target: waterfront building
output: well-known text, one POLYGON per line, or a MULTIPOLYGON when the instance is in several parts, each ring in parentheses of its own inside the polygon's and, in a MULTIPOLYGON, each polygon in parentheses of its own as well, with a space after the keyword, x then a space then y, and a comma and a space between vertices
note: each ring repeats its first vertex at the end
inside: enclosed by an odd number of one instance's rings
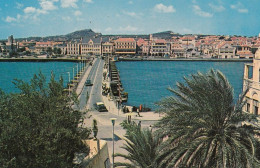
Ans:
POLYGON ((52 48, 53 47, 53 43, 50 41, 46 41, 48 42, 36 42, 36 43, 35 47, 38 48, 48 48, 48 47, 52 48))
POLYGON ((150 55, 150 51, 151 47, 149 43, 150 42, 146 42, 141 46, 142 54, 142 55, 149 56, 150 55))
POLYGON ((170 52, 171 44, 165 41, 167 40, 164 39, 156 39, 158 40, 153 40, 151 43, 150 55, 155 56, 159 56, 161 57, 166 55, 170 55, 170 52))
POLYGON ((115 49, 114 43, 107 41, 105 42, 103 42, 101 48, 102 46, 102 55, 105 56, 112 56, 114 52, 114 47, 115 49))
POLYGON ((254 114, 259 115, 259 111, 260 93, 260 49, 258 49, 253 60, 253 63, 249 63, 245 64, 244 69, 243 89, 244 92, 247 88, 248 90, 248 91, 245 96, 245 99, 246 103, 244 107, 244 111, 254 114))
POLYGON ((40 54, 42 52, 46 52, 49 48, 53 49, 56 48, 60 48, 58 47, 63 45, 63 42, 49 41, 39 41, 41 42, 37 42, 36 41, 35 46, 34 52, 40 54))
POLYGON ((252 50, 250 45, 245 44, 243 45, 238 46, 237 53, 238 56, 239 54, 239 58, 251 58, 252 59, 254 55, 253 56, 252 50))
POLYGON ((120 38, 114 41, 115 45, 115 54, 118 55, 135 55, 136 53, 136 42, 134 38, 120 38))
POLYGON ((229 42, 225 42, 225 41, 221 43, 218 46, 218 58, 224 59, 223 58, 227 59, 228 57, 228 59, 233 58, 239 58, 239 57, 235 55, 236 49, 236 47, 233 47, 229 42))
POLYGON ((195 37, 193 36, 185 36, 179 39, 179 41, 184 45, 191 46, 195 47, 195 37))
POLYGON ((140 55, 144 55, 148 56, 150 52, 150 46, 148 41, 142 38, 139 38, 137 41, 137 54, 140 55))
POLYGON ((86 55, 84 56, 91 55, 101 55, 101 44, 102 38, 84 38, 82 41, 80 49, 81 51, 81 55, 86 55))
POLYGON ((185 51, 185 49, 183 45, 179 41, 171 43, 171 53, 172 57, 179 58, 184 57, 186 49, 185 51))
POLYGON ((80 47, 81 49, 81 47, 79 42, 77 41, 71 41, 73 42, 68 42, 67 45, 67 55, 74 56, 80 55, 81 53, 80 47))

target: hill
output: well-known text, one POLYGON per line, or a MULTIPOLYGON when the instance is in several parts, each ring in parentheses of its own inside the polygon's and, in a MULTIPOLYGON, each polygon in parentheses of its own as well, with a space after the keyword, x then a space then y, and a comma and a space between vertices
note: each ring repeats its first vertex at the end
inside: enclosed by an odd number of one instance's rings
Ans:
POLYGON ((102 34, 100 33, 95 33, 93 30, 89 29, 86 29, 77 31, 64 35, 51 36, 43 37, 35 37, 21 38, 15 39, 19 41, 26 40, 26 38, 29 42, 31 40, 40 41, 65 41, 78 40, 82 37, 86 37, 89 38, 93 37, 102 36, 102 34))
MULTIPOLYGON (((51 36, 43 37, 37 37, 19 38, 15 40, 20 41, 25 40, 32 41, 30 40, 41 41, 65 41, 80 40, 81 38, 85 38, 102 37, 108 37, 117 38, 121 37, 126 38, 134 38, 136 39, 141 38, 148 39, 149 37, 149 35, 148 34, 130 35, 102 35, 101 33, 97 33, 90 29, 83 29, 85 30, 80 30, 64 35, 51 36)), ((177 34, 171 31, 165 31, 163 32, 153 33, 153 37, 166 39, 170 39, 172 37, 181 34, 177 34)))

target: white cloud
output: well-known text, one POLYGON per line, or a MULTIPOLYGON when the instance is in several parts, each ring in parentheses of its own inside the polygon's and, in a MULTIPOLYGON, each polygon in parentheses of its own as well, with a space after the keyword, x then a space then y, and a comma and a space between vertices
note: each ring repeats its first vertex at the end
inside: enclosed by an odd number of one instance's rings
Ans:
POLYGON ((238 2, 237 4, 234 4, 230 6, 230 8, 236 10, 240 13, 248 13, 248 9, 244 8, 244 5, 242 3, 238 2))
POLYGON ((123 33, 128 32, 136 32, 139 30, 137 29, 139 28, 135 27, 129 25, 125 27, 119 27, 119 31, 121 32, 125 32, 123 33))
POLYGON ((78 7, 76 3, 77 3, 78 0, 61 0, 61 6, 62 8, 66 8, 70 7, 77 8, 78 7))
POLYGON ((7 22, 11 23, 12 22, 16 22, 20 20, 21 16, 20 14, 17 14, 16 18, 14 17, 7 16, 5 20, 7 22))
POLYGON ((129 1, 128 4, 133 4, 133 1, 129 1))
POLYGON ((221 12, 225 10, 225 7, 221 5, 215 5, 211 3, 209 3, 209 5, 213 10, 217 12, 221 12))
POLYGON ((25 18, 29 18, 30 16, 33 17, 33 18, 35 21, 38 16, 38 15, 43 14, 47 14, 49 10, 54 10, 58 9, 57 6, 54 5, 54 2, 58 2, 58 0, 40 0, 39 5, 40 3, 41 8, 38 9, 34 7, 27 7, 23 10, 25 14, 27 14, 25 18), (29 14, 33 14, 34 12, 34 16, 28 15, 29 14))
POLYGON ((42 8, 42 10, 46 11, 50 10, 54 10, 58 8, 52 3, 57 1, 55 1, 41 0, 40 5, 42 8))
POLYGON ((16 8, 19 9, 23 8, 24 5, 21 3, 16 2, 16 8))
POLYGON ((171 5, 167 6, 162 4, 162 3, 155 5, 154 9, 156 12, 165 13, 172 13, 176 12, 175 8, 171 5))
POLYGON ((200 16, 205 17, 212 17, 213 15, 211 13, 203 11, 200 7, 201 6, 195 5, 193 5, 193 9, 194 13, 200 16))
POLYGON ((76 16, 78 16, 82 15, 82 12, 78 10, 74 12, 75 17, 76 16))
POLYGON ((93 1, 91 0, 83 0, 88 3, 93 3, 93 1))
POLYGON ((7 16, 5 20, 5 21, 10 23, 11 22, 15 22, 16 20, 16 18, 8 16, 7 16))
POLYGON ((27 7, 24 9, 24 13, 32 13, 36 12, 36 8, 32 7, 27 7))

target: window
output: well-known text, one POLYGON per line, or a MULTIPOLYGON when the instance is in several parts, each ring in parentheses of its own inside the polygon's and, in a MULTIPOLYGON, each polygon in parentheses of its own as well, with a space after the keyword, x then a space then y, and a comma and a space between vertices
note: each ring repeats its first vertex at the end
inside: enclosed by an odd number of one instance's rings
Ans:
POLYGON ((255 106, 254 114, 257 115, 258 115, 258 108, 259 107, 255 106))
POLYGON ((257 100, 253 100, 254 110, 254 114, 257 115, 258 115, 258 101, 257 100))
POLYGON ((250 66, 248 68, 248 79, 252 79, 253 75, 253 68, 254 67, 250 66))
POLYGON ((250 103, 247 103, 246 107, 246 111, 249 112, 250 112, 250 103))

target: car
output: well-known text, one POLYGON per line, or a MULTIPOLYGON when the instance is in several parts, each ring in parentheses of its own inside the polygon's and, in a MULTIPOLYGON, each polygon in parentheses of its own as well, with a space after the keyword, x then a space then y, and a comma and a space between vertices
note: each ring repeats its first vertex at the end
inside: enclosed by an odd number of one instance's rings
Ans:
POLYGON ((91 80, 86 80, 85 85, 86 86, 92 86, 93 84, 92 85, 91 80))
POLYGON ((97 102, 94 104, 94 108, 95 107, 97 111, 102 112, 108 112, 108 111, 103 102, 97 102))

